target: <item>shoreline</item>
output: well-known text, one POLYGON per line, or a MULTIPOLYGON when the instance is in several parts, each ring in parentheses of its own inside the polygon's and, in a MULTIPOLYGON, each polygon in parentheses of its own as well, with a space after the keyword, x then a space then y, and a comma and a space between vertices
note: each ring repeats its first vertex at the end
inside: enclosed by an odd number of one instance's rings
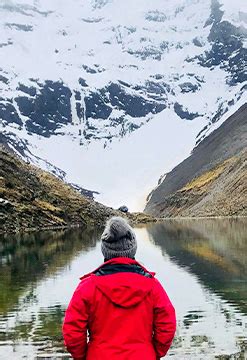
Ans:
POLYGON ((194 216, 188 217, 166 217, 161 219, 162 221, 165 220, 190 220, 207 219, 232 219, 247 218, 247 215, 237 215, 231 216, 224 215, 220 216, 198 216, 192 217, 194 216))
MULTIPOLYGON (((54 226, 40 227, 31 227, 19 228, 15 230, 11 231, 0 231, 0 237, 6 235, 11 235, 24 234, 36 232, 66 230, 79 228, 84 229, 88 227, 93 226, 99 227, 104 226, 99 221, 98 225, 86 224, 80 223, 65 225, 54 226)), ((210 220, 233 219, 247 219, 247 216, 243 215, 237 215, 235 216, 216 216, 194 217, 175 217, 155 218, 151 219, 147 222, 148 221, 138 222, 132 220, 131 216, 127 216, 128 220, 133 222, 134 227, 139 226, 155 224, 167 221, 172 221, 177 220, 175 221, 192 220, 210 220)), ((128 214, 132 216, 132 213, 128 214)))

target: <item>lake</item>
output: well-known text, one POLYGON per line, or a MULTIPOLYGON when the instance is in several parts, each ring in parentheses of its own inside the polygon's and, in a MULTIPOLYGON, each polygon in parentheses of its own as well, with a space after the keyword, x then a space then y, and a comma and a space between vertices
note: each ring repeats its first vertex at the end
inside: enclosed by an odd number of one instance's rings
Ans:
MULTIPOLYGON (((247 359, 247 219, 234 219, 164 220, 164 222, 136 228, 138 243, 137 259, 149 269, 156 272, 156 276, 164 286, 176 309, 178 326, 175 340, 166 358, 176 360, 187 359, 191 360, 198 359, 247 359)), ((39 359, 70 359, 63 347, 61 333, 61 326, 65 309, 81 275, 94 269, 103 262, 99 240, 101 231, 92 229, 74 229, 70 230, 48 231, 18 235, 5 235, 0 238, 0 360, 39 359)))

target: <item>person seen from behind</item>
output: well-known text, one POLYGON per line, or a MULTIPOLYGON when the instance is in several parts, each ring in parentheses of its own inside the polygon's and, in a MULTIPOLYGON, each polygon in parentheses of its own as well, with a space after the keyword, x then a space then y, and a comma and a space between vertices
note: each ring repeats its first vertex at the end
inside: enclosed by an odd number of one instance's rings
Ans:
POLYGON ((63 337, 67 349, 75 360, 157 360, 165 356, 172 343, 176 328, 175 310, 164 289, 152 273, 135 260, 137 245, 135 233, 126 220, 120 217, 113 217, 107 223, 101 238, 101 248, 104 258, 104 263, 95 270, 88 274, 83 276, 73 295, 65 314, 63 326, 63 337))

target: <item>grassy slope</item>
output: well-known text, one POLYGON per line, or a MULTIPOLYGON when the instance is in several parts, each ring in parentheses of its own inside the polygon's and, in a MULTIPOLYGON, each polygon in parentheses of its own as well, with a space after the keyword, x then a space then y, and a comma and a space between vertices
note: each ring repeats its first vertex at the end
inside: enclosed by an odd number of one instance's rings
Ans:
POLYGON ((182 216, 186 217, 201 216, 247 216, 247 151, 243 151, 238 155, 224 161, 216 166, 212 169, 195 178, 180 189, 174 193, 166 197, 158 209, 164 216, 182 216))
POLYGON ((155 216, 186 216, 246 216, 247 214, 247 105, 245 104, 220 127, 206 138, 195 149, 190 157, 185 160, 170 172, 159 186, 150 194, 145 211, 155 216))
POLYGON ((6 231, 12 231, 21 228, 38 228, 58 226, 65 226, 69 224, 78 224, 83 225, 101 223, 108 217, 116 214, 116 212, 81 195, 75 190, 54 176, 22 161, 15 155, 0 147, 0 197, 10 203, 0 205, 0 212, 1 228, 6 231))
MULTIPOLYGON (((2 146, 0 148, 0 199, 0 231, 11 232, 23 229, 32 228, 43 228, 72 225, 102 225, 109 216, 122 215, 122 213, 107 207, 83 196, 68 185, 51 174, 26 163, 15 155, 11 153, 2 146)), ((129 218, 134 222, 150 221, 150 217, 140 214, 130 214, 129 218)))

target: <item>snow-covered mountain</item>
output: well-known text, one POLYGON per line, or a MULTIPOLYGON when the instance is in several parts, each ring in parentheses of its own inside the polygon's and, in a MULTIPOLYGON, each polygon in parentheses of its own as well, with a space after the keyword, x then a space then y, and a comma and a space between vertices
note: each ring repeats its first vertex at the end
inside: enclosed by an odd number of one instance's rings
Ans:
POLYGON ((144 208, 146 196, 155 185, 161 174, 168 171, 187 156, 195 145, 219 124, 245 102, 247 46, 247 4, 245 0, 133 0, 0 0, 0 99, 1 141, 6 142, 25 159, 55 173, 67 181, 99 192, 96 199, 110 206, 128 205, 132 211, 144 208))

